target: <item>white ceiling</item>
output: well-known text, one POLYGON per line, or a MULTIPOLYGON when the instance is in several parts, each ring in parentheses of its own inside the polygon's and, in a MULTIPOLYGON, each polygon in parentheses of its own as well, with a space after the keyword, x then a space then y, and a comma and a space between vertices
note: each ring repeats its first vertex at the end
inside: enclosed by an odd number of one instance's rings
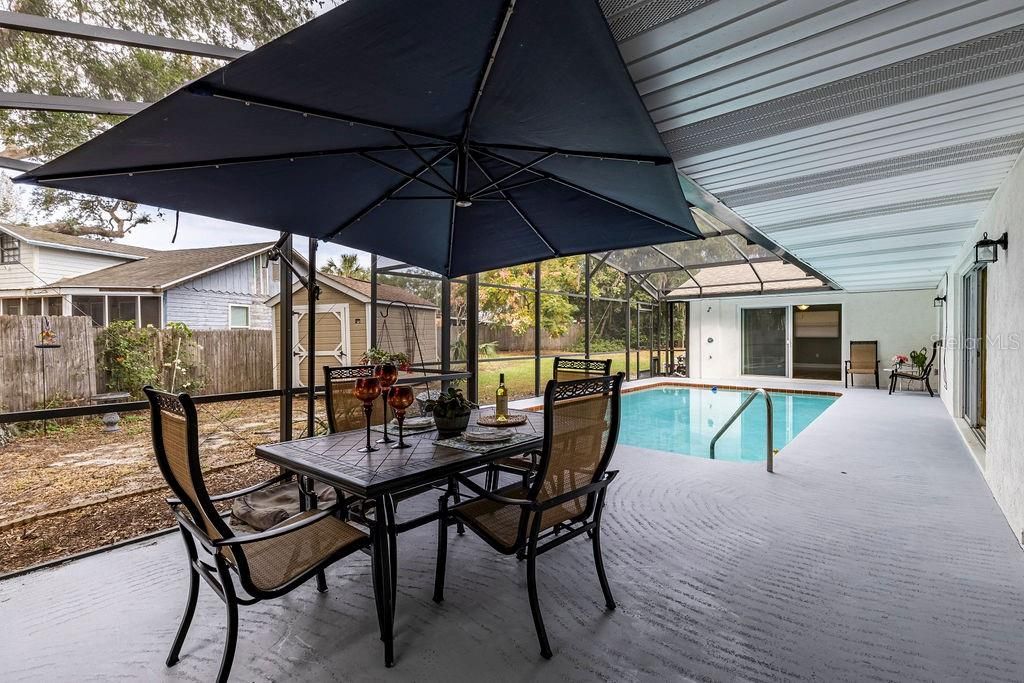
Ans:
POLYGON ((600 0, 630 71, 679 169, 758 230, 845 289, 856 291, 932 287, 940 280, 1024 145, 1024 1, 1014 0, 600 0))

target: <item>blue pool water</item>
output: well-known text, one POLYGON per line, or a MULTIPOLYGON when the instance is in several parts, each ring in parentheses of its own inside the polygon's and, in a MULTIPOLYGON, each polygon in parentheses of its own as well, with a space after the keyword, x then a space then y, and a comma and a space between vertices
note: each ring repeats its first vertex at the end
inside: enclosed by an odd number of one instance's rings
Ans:
MULTIPOLYGON (((622 417, 619 440, 622 444, 708 458, 711 440, 750 392, 724 389, 713 392, 709 388, 658 388, 622 394, 622 417)), ((758 397, 716 442, 716 460, 751 461, 765 461, 766 426, 764 400, 758 397)), ((771 392, 774 411, 773 434, 774 447, 781 450, 835 401, 836 397, 771 392)))

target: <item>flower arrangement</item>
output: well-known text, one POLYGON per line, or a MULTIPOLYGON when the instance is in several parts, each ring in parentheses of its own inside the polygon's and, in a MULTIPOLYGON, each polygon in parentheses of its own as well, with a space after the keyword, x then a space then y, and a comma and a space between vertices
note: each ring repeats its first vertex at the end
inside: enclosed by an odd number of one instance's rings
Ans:
POLYGON ((901 354, 897 354, 892 357, 891 361, 892 365, 897 366, 907 364, 910 360, 908 356, 901 354))

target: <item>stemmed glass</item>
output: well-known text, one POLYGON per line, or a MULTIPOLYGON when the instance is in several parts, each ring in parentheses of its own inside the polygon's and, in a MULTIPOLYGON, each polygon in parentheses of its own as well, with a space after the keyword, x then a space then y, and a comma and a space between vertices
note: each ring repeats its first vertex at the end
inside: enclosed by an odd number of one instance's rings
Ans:
POLYGON ((383 438, 377 440, 376 443, 381 444, 386 444, 393 443, 394 440, 389 437, 387 430, 387 410, 389 399, 389 395, 392 390, 392 387, 398 379, 398 369, 394 364, 388 363, 378 364, 374 369, 374 375, 379 381, 381 388, 381 396, 383 404, 383 438))
POLYGON ((401 449, 409 447, 411 445, 404 442, 403 424, 406 410, 414 401, 414 394, 412 388, 408 386, 396 386, 391 389, 388 399, 388 402, 392 408, 398 422, 399 434, 398 442, 391 448, 401 449))
POLYGON ((367 453, 379 450, 371 444, 371 416, 373 408, 373 403, 381 393, 381 388, 379 380, 375 377, 363 377, 357 378, 353 390, 353 395, 358 399, 363 402, 363 410, 366 421, 366 446, 357 450, 361 453, 367 453))

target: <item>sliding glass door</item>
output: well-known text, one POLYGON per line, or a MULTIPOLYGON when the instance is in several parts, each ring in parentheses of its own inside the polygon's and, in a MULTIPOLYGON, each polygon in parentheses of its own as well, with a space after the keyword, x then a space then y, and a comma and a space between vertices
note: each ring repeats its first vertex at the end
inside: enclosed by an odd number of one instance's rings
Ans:
POLYGON ((963 279, 964 293, 964 377, 963 416, 984 441, 986 426, 985 380, 986 374, 986 349, 985 345, 986 325, 986 298, 987 270, 983 268, 968 272, 963 279))
POLYGON ((778 376, 783 377, 787 376, 788 342, 787 326, 788 310, 785 306, 774 308, 754 308, 742 309, 741 315, 742 341, 742 374, 747 375, 778 376))

